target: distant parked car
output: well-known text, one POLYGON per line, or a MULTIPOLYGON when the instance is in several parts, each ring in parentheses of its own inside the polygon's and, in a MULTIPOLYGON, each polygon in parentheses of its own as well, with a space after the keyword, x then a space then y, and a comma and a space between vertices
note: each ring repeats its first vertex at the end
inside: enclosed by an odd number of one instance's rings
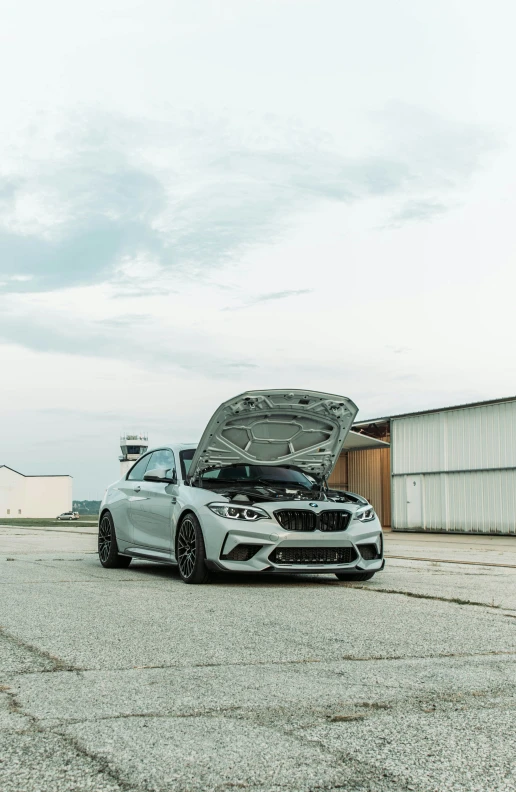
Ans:
POLYGON ((79 518, 79 512, 70 511, 68 512, 62 513, 55 518, 58 520, 78 520, 79 518))

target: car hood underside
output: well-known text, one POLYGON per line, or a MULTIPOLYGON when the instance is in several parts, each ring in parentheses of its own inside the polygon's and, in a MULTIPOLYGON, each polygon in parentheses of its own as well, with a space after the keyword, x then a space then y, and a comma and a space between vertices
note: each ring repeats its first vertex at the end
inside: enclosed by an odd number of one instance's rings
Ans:
POLYGON ((320 392, 295 390, 248 391, 222 404, 215 413, 208 424, 193 457, 188 478, 193 481, 210 469, 238 464, 285 466, 297 467, 320 481, 328 477, 333 469, 358 410, 355 404, 348 398, 320 392))

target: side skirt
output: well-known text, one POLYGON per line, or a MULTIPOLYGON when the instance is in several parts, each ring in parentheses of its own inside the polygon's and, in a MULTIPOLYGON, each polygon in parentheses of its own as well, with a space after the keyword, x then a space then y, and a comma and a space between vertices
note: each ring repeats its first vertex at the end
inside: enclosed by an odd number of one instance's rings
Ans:
POLYGON ((160 563, 171 564, 169 565, 177 566, 177 562, 174 556, 165 552, 154 550, 148 550, 145 548, 135 548, 129 547, 124 550, 123 554, 134 558, 138 558, 160 563))

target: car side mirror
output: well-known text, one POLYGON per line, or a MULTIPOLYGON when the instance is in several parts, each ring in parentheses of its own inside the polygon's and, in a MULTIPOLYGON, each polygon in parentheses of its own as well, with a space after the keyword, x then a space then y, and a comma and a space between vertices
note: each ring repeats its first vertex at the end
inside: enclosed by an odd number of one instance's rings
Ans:
POLYGON ((169 469, 163 468, 158 468, 146 472, 144 475, 144 480, 149 481, 171 483, 177 483, 176 472, 173 468, 169 469))

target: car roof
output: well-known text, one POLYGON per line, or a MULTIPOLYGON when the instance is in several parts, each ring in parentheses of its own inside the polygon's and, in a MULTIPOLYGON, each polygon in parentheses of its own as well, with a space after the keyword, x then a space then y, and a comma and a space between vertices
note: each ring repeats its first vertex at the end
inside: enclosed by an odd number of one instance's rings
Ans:
POLYGON ((165 443, 162 445, 147 449, 146 454, 161 450, 165 448, 169 448, 175 451, 190 450, 195 450, 198 444, 192 443, 165 443))

